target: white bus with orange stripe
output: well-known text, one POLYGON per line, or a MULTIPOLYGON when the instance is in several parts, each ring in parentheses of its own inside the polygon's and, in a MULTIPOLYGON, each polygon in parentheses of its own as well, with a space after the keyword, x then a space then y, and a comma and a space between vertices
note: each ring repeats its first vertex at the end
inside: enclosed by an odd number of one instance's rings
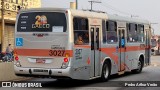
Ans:
POLYGON ((151 52, 150 47, 151 41, 150 43, 151 34, 149 21, 132 18, 118 16, 100 12, 66 9, 45 8, 43 9, 33 9, 21 11, 17 17, 15 36, 15 59, 14 66, 15 74, 21 76, 27 76, 34 77, 38 76, 58 78, 67 77, 74 79, 88 80, 96 78, 100 78, 103 80, 107 80, 111 74, 123 74, 124 72, 131 71, 138 73, 140 73, 144 66, 150 65, 150 56, 151 52))

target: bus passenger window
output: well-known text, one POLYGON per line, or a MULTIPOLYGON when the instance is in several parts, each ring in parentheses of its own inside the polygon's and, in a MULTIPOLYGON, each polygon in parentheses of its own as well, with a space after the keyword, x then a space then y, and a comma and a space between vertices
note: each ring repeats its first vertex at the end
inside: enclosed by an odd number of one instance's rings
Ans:
POLYGON ((89 34, 88 30, 89 32, 88 27, 88 19, 85 18, 75 17, 73 20, 74 35, 74 41, 75 45, 82 45, 89 44, 89 34))
POLYGON ((117 23, 113 21, 108 21, 107 23, 106 21, 107 33, 107 43, 116 43, 118 41, 117 36, 117 23))
POLYGON ((77 40, 76 39, 75 44, 81 45, 85 42, 84 41, 82 37, 82 35, 78 35, 77 40))
POLYGON ((80 32, 75 32, 74 35, 75 38, 74 39, 75 44, 79 45, 88 44, 89 42, 89 36, 88 32, 82 32, 78 31, 80 32))
POLYGON ((127 32, 128 33, 127 40, 129 42, 138 42, 138 37, 137 32, 138 34, 137 29, 137 24, 130 23, 129 26, 130 27, 126 29, 128 29, 127 32))
POLYGON ((85 43, 89 43, 89 33, 86 32, 84 36, 84 38, 83 38, 85 43))
POLYGON ((144 25, 140 25, 139 23, 138 28, 138 34, 137 32, 138 38, 139 43, 140 42, 144 42, 145 38, 144 40, 144 25))

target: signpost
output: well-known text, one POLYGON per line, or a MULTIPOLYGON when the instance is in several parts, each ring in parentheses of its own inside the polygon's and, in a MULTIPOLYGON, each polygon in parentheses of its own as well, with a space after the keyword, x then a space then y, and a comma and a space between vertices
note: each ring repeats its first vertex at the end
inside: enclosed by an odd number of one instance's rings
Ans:
POLYGON ((4 0, 1 0, 1 52, 3 49, 4 44, 3 46, 4 43, 3 42, 4 38, 3 40, 4 32, 5 25, 4 16, 4 0))

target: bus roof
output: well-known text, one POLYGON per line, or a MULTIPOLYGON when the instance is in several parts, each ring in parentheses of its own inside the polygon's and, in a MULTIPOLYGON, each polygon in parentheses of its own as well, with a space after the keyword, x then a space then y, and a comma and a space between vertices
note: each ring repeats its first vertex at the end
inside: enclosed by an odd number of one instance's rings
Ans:
POLYGON ((149 24, 149 21, 147 20, 140 19, 128 17, 125 17, 116 15, 112 15, 107 13, 102 12, 98 12, 92 11, 94 12, 83 10, 76 10, 70 9, 70 10, 72 14, 72 15, 86 17, 91 17, 105 19, 111 20, 122 21, 136 23, 145 24, 149 24))
POLYGON ((119 21, 123 21, 133 23, 145 24, 149 24, 149 21, 147 20, 135 18, 127 17, 120 16, 116 15, 112 15, 107 13, 95 11, 83 10, 70 9, 62 8, 31 8, 33 9, 20 10, 20 12, 26 12, 41 11, 70 11, 73 16, 88 17, 98 18, 103 19, 114 20, 119 21))

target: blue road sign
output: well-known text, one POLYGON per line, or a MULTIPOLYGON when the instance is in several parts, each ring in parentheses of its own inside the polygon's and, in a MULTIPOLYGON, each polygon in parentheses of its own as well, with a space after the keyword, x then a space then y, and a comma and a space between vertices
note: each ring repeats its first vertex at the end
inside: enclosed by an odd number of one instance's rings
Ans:
POLYGON ((23 38, 16 38, 16 46, 23 46, 23 38))

